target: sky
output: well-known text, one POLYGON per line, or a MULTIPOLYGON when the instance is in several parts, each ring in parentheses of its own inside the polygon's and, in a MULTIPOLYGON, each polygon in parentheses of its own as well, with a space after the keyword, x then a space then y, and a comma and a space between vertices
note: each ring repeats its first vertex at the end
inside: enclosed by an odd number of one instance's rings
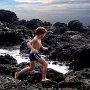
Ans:
POLYGON ((0 0, 0 9, 10 10, 11 11, 15 12, 18 17, 20 20, 23 19, 28 20, 35 19, 39 19, 43 21, 47 21, 52 23, 52 24, 56 22, 67 23, 72 20, 77 20, 81 21, 84 25, 89 25, 90 27, 90 0, 0 0))

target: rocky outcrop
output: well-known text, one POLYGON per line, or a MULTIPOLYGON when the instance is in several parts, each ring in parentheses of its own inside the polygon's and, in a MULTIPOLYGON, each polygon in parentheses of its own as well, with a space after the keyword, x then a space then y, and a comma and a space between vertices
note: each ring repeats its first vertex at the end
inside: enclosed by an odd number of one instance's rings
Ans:
POLYGON ((8 32, 4 31, 1 31, 0 34, 0 45, 9 45, 7 46, 11 45, 20 44, 18 43, 22 42, 23 38, 22 39, 22 35, 19 35, 21 34, 14 32, 16 31, 6 31, 8 32))
POLYGON ((0 80, 0 89, 4 88, 7 89, 11 89, 13 88, 19 90, 19 87, 22 87, 22 85, 25 85, 24 86, 23 90, 29 90, 26 88, 29 88, 30 90, 31 87, 36 88, 36 87, 39 83, 40 87, 39 85, 38 88, 42 88, 46 85, 46 87, 51 87, 49 88, 53 87, 51 86, 56 87, 57 84, 58 86, 58 82, 64 80, 63 74, 57 72, 51 69, 48 69, 47 75, 47 79, 48 78, 55 81, 56 82, 49 82, 51 83, 50 85, 46 83, 47 84, 41 82, 42 74, 42 67, 38 62, 35 68, 36 69, 31 72, 27 72, 18 77, 18 80, 16 80, 13 78, 16 71, 18 71, 27 66, 29 66, 29 63, 23 63, 17 64, 16 61, 12 56, 7 55, 5 56, 0 56, 1 57, 0 60, 1 61, 0 64, 0 78, 3 78, 1 79, 0 80), (18 85, 22 84, 21 86, 20 86, 18 85), (32 85, 34 84, 35 86, 32 85))
POLYGON ((12 22, 18 21, 18 18, 15 13, 8 10, 0 10, 0 21, 10 23, 14 23, 12 22))
MULTIPOLYGON (((7 58, 6 63, 0 63, 0 90, 7 90, 5 89, 14 90, 34 90, 36 89, 47 90, 45 89, 50 90, 48 89, 53 90, 51 89, 62 90, 60 89, 65 90, 90 90, 90 69, 88 68, 83 69, 78 71, 72 71, 64 75, 55 71, 51 69, 48 69, 47 75, 47 79, 48 78, 52 80, 49 82, 41 82, 42 73, 41 75, 41 73, 42 67, 38 62, 35 68, 32 72, 29 72, 25 73, 18 77, 18 79, 16 79, 12 78, 14 77, 14 73, 19 70, 20 70, 25 67, 29 65, 29 63, 24 63, 24 62, 19 64, 13 63, 14 64, 10 63, 7 63, 7 59, 8 60, 12 62, 12 58, 16 63, 16 60, 9 56, 9 58, 7 58)), ((0 60, 2 59, 1 57, 0 60)), ((4 59, 4 56, 3 57, 4 59)), ((6 57, 5 58, 6 60, 6 57)))
POLYGON ((1 55, 0 58, 0 64, 11 64, 12 65, 17 64, 17 60, 16 60, 11 56, 8 54, 4 56, 1 55))
MULTIPOLYGON (((66 75, 65 77, 64 88, 65 86, 68 87, 66 86, 74 88, 76 87, 77 89, 75 90, 90 90, 90 76, 89 78, 90 74, 90 68, 86 68, 84 69, 83 69, 79 71, 74 71, 76 72, 73 71, 67 74, 66 75)), ((73 89, 72 88, 72 90, 73 90, 73 89)))
POLYGON ((17 68, 14 66, 17 64, 17 60, 15 59, 11 56, 7 54, 8 55, 2 56, 1 54, 0 59, 0 74, 10 75, 11 74, 15 73, 16 70, 17 72, 17 68))
POLYGON ((0 90, 34 90, 38 88, 36 87, 42 88, 39 84, 34 86, 33 85, 33 84, 28 83, 25 81, 18 80, 13 78, 14 77, 4 75, 0 75, 0 90))
POLYGON ((44 24, 41 20, 37 19, 33 19, 29 21, 27 21, 27 23, 26 27, 30 29, 34 29, 33 30, 40 26, 44 26, 44 24))
POLYGON ((19 26, 14 24, 9 24, 0 22, 1 23, 0 26, 0 46, 4 45, 8 46, 12 45, 21 44, 22 41, 23 43, 24 39, 28 39, 28 37, 32 37, 33 35, 33 34, 32 30, 28 30, 27 28, 23 26, 19 26))
POLYGON ((67 24, 58 22, 57 22, 53 24, 54 29, 54 33, 57 34, 63 34, 66 30, 67 32, 68 28, 67 24))
POLYGON ((83 27, 83 24, 78 20, 73 20, 69 22, 68 25, 71 31, 72 30, 78 31, 76 30, 81 31, 83 27))
POLYGON ((69 65, 75 70, 81 70, 81 69, 90 67, 90 63, 89 65, 90 61, 90 48, 88 47, 83 47, 83 49, 82 47, 80 51, 80 49, 76 51, 75 55, 74 56, 74 61, 69 65))

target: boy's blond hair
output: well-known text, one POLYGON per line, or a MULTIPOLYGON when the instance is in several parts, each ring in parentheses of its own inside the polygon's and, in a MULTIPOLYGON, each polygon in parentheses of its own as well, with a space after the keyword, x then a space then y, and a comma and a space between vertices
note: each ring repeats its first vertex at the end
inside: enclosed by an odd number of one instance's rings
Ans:
POLYGON ((38 27, 38 29, 37 27, 35 31, 36 35, 47 33, 47 30, 43 27, 38 27))

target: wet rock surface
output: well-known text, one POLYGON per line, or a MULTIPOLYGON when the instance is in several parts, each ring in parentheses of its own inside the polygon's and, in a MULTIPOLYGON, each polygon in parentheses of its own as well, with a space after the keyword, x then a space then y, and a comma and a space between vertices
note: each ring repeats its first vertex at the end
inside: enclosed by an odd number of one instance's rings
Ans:
POLYGON ((78 90, 90 90, 90 68, 86 68, 79 71, 76 71, 66 74, 65 81, 69 84, 71 84, 70 87, 76 86, 78 90))
MULTIPOLYGON (((41 82, 41 81, 42 73, 41 75, 42 70, 42 66, 38 63, 37 63, 35 68, 34 70, 30 72, 24 73, 20 76, 19 75, 18 79, 14 79, 14 75, 16 71, 18 71, 27 66, 29 66, 29 63, 25 63, 25 62, 19 64, 13 63, 15 64, 9 63, 8 64, 6 60, 6 62, 7 63, 0 63, 0 90, 7 90, 5 89, 10 90, 33 90, 37 89, 44 90, 90 90, 90 68, 85 68, 81 70, 77 71, 74 71, 74 70, 64 75, 62 73, 58 73, 58 72, 51 69, 48 69, 47 74, 47 78, 48 78, 52 81, 41 82)), ((10 56, 9 57, 7 60, 9 60, 10 60, 10 56)), ((6 56, 2 56, 5 57, 6 59, 6 56)), ((13 61, 11 59, 11 62, 13 61)), ((12 57, 11 58, 12 59, 12 57)))
POLYGON ((90 61, 90 47, 86 47, 86 46, 82 48, 81 49, 76 51, 74 55, 74 60, 70 65, 73 69, 74 70, 81 70, 81 69, 90 67, 90 63, 89 65, 90 61))
POLYGON ((14 79, 15 72, 18 71, 27 66, 29 66, 29 63, 23 63, 25 62, 18 64, 17 64, 15 59, 8 55, 7 56, 9 56, 9 58, 6 57, 6 55, 5 56, 1 56, 0 61, 1 59, 0 66, 0 88, 1 90, 3 89, 7 90, 5 89, 16 90, 20 90, 18 89, 23 90, 28 90, 28 89, 30 90, 30 88, 35 88, 33 89, 38 88, 43 88, 44 86, 47 87, 52 87, 52 85, 55 87, 54 83, 56 83, 58 85, 59 80, 63 81, 62 80, 64 79, 63 74, 61 74, 51 69, 48 69, 47 76, 47 78, 51 78, 49 79, 56 81, 54 82, 49 82, 49 83, 47 82, 46 84, 46 82, 44 83, 41 82, 42 74, 41 75, 42 69, 42 67, 38 62, 35 68, 36 69, 31 72, 29 72, 25 73, 18 77, 18 81, 17 79, 14 79), (2 57, 4 58, 2 63, 2 57), (11 63, 6 62, 8 61, 11 63), (50 83, 52 84, 50 84, 49 84, 50 83), (34 85, 36 86, 33 86, 34 85), (39 85, 41 86, 38 86, 39 85))

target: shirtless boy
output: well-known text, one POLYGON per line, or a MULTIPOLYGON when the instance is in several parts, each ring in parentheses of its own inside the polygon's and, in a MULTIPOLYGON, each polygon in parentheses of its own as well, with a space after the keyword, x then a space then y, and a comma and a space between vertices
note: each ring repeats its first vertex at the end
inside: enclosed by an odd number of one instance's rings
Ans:
POLYGON ((39 53, 39 49, 42 48, 44 50, 48 50, 48 48, 47 47, 43 47, 43 44, 42 46, 41 41, 44 37, 46 35, 47 31, 44 27, 39 27, 35 30, 36 36, 34 38, 27 43, 27 47, 31 49, 30 54, 29 52, 30 66, 23 68, 22 70, 15 73, 15 78, 17 78, 22 74, 28 71, 32 71, 34 69, 36 61, 42 64, 43 67, 42 72, 42 81, 47 81, 48 79, 46 77, 48 64, 45 60, 39 53))

